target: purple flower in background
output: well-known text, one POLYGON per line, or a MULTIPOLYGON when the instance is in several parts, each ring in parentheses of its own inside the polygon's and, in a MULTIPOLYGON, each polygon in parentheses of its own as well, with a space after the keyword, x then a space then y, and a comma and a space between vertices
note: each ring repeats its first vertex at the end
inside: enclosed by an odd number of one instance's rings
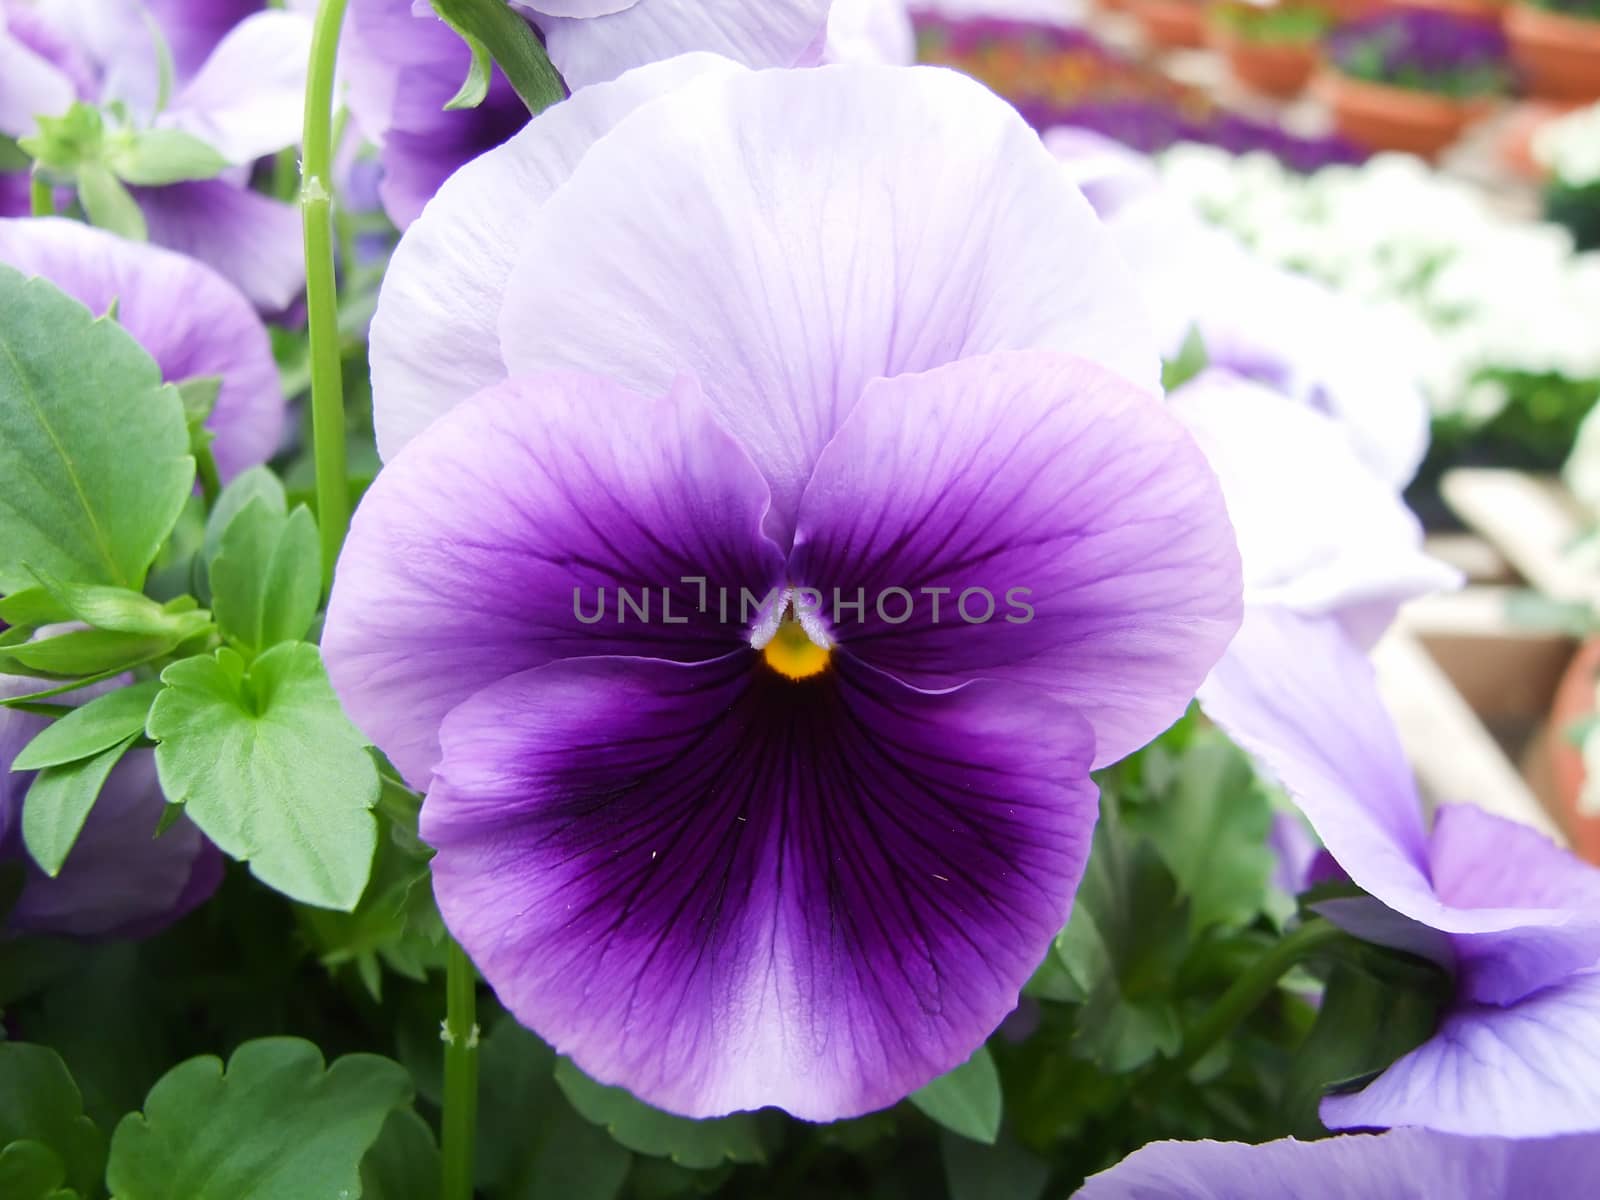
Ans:
POLYGON ((1321 1118, 1331 1128, 1417 1125, 1460 1134, 1530 1137, 1600 1130, 1600 872, 1559 849, 1537 832, 1469 806, 1441 806, 1429 830, 1401 744, 1382 705, 1370 665, 1337 624, 1269 607, 1252 607, 1229 653, 1200 690, 1205 711, 1285 786, 1339 865, 1373 899, 1331 902, 1325 913, 1355 933, 1434 958, 1454 974, 1454 995, 1435 1034, 1360 1091, 1323 1100, 1321 1118))
POLYGON ((1600 1161, 1600 1137, 1574 1136, 1527 1140, 1501 1137, 1460 1137, 1416 1128, 1375 1135, 1353 1135, 1308 1142, 1286 1139, 1260 1145, 1206 1141, 1192 1142, 1162 1141, 1145 1146, 1114 1167, 1087 1180, 1076 1200, 1241 1200, 1247 1196, 1280 1200, 1503 1200, 1534 1196, 1547 1200, 1586 1200, 1592 1193, 1595 1162, 1600 1161))
POLYGON ((154 358, 169 383, 216 376, 222 383, 206 427, 214 434, 212 449, 223 481, 271 457, 280 444, 285 417, 285 401, 266 329, 245 297, 226 280, 198 262, 159 247, 129 241, 65 218, 15 218, 0 220, 0 261, 29 275, 45 278, 99 315, 116 306, 118 323, 154 358))
POLYGON ((1325 42, 1329 59, 1341 73, 1360 79, 1459 97, 1491 94, 1504 90, 1509 83, 1508 46, 1497 20, 1476 20, 1429 8, 1381 13, 1335 30, 1325 42))
MULTIPOLYGON (((508 139, 528 122, 527 108, 496 69, 485 101, 475 109, 444 110, 467 76, 471 55, 460 37, 434 15, 426 0, 352 0, 348 18, 350 29, 341 49, 350 107, 364 136, 380 146, 385 175, 381 190, 385 211, 404 230, 455 169, 508 139)), ((518 5, 545 34, 552 60, 572 89, 613 78, 629 68, 689 51, 708 50, 751 66, 792 65, 809 56, 813 62, 822 47, 828 6, 826 0, 643 0, 544 0, 518 5)))
MULTIPOLYGON (((217 178, 131 189, 141 208, 152 241, 201 260, 236 284, 261 311, 277 312, 289 307, 305 285, 298 211, 248 188, 248 165, 299 140, 310 35, 309 20, 297 12, 261 12, 262 5, 223 0, 195 3, 166 0, 147 6, 135 0, 62 0, 47 7, 2 0, 9 26, 0 30, 0 48, 8 57, 8 77, 0 78, 0 131, 16 138, 33 132, 37 117, 59 116, 75 102, 123 105, 136 130, 151 127, 181 130, 212 146, 233 168, 217 178), (159 105, 161 67, 157 33, 172 51, 175 92, 164 107, 159 105), (11 60, 27 68, 10 76, 11 60)), ((5 212, 23 211, 14 203, 5 212)))
POLYGON ((411 223, 449 175, 464 163, 503 142, 526 124, 529 112, 497 68, 493 72, 487 96, 477 108, 447 111, 444 106, 456 94, 469 71, 471 54, 462 38, 430 12, 414 13, 408 0, 351 0, 340 60, 348 85, 348 104, 363 136, 380 146, 384 174, 379 193, 387 214, 402 230, 411 223))
MULTIPOLYGON (((22 808, 34 774, 11 771, 12 762, 25 745, 49 724, 48 718, 0 707, 0 863, 24 863, 24 883, 14 905, 0 917, 0 934, 38 934, 92 938, 148 936, 198 906, 216 889, 222 874, 222 856, 185 817, 159 837, 154 836, 167 804, 158 783, 152 750, 130 750, 112 771, 60 871, 51 878, 27 857, 21 832, 22 808)), ((0 697, 12 698, 50 687, 48 681, 0 676, 0 697)), ((87 691, 74 694, 86 699, 96 693, 87 691)))
POLYGON ((673 1111, 702 1116, 771 1104, 825 1120, 886 1105, 965 1060, 1006 1015, 1070 908, 1096 814, 1089 768, 1121 758, 1174 720, 1231 636, 1238 610, 1238 560, 1213 474, 1154 390, 1155 354, 1122 268, 1089 209, 1014 110, 950 71, 857 67, 751 72, 708 57, 662 63, 582 91, 455 176, 401 242, 374 322, 375 412, 388 465, 361 506, 340 564, 323 644, 333 683, 355 721, 427 795, 422 822, 444 917, 511 1011, 593 1075, 673 1111), (593 611, 597 592, 653 597, 654 620, 593 611))

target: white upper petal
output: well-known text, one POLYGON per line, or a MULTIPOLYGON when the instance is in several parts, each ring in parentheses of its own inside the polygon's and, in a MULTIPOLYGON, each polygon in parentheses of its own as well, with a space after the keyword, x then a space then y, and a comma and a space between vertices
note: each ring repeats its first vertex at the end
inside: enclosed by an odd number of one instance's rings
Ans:
POLYGON ((449 179, 404 236, 390 264, 371 329, 371 357, 376 429, 380 451, 386 460, 443 412, 506 375, 499 346, 498 317, 505 285, 528 232, 530 216, 567 177, 595 142, 638 106, 702 73, 737 70, 735 65, 711 55, 689 55, 630 72, 617 81, 587 89, 539 115, 507 143, 467 164, 449 179))

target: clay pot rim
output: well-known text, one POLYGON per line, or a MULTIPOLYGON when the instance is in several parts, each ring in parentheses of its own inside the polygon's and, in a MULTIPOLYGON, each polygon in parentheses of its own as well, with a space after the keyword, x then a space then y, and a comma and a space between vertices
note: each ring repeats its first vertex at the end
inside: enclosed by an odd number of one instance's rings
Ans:
POLYGON ((1581 44, 1600 50, 1600 18, 1587 18, 1567 13, 1556 12, 1519 0, 1511 0, 1505 16, 1506 33, 1511 36, 1558 39, 1569 45, 1574 37, 1581 44))
POLYGON ((1312 85, 1318 95, 1332 104, 1336 92, 1381 103, 1392 110, 1403 109, 1420 118, 1432 121, 1456 120, 1480 114, 1495 107, 1494 96, 1459 98, 1386 83, 1355 78, 1345 74, 1329 63, 1324 63, 1312 85))

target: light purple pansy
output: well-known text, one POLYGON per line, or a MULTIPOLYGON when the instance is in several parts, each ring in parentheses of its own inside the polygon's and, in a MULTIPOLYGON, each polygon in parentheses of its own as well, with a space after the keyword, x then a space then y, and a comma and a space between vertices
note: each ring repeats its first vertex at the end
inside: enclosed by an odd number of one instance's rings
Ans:
POLYGON ((1164 355, 1175 359, 1192 330, 1199 332, 1212 364, 1259 382, 1336 418, 1346 429, 1360 458, 1396 491, 1410 481, 1428 445, 1429 412, 1407 352, 1414 343, 1376 317, 1311 280, 1271 267, 1221 230, 1207 225, 1180 199, 1166 191, 1146 157, 1086 130, 1061 126, 1046 133, 1045 141, 1103 218, 1142 284, 1161 333, 1164 355))
POLYGON ((553 64, 572 90, 617 78, 625 71, 690 51, 708 51, 752 67, 809 65, 818 61, 827 35, 829 0, 765 0, 757 5, 744 0, 513 0, 514 6, 526 12, 543 35, 553 64))
MULTIPOLYGON (((12 907, 0 919, 0 934, 32 934, 92 938, 146 937, 200 905, 217 888, 223 868, 221 855, 185 817, 157 838, 155 832, 166 808, 151 750, 130 750, 112 771, 59 873, 50 878, 26 854, 21 831, 22 808, 34 773, 10 771, 17 753, 50 723, 46 718, 0 706, 0 863, 23 863, 23 885, 12 907)), ((47 688, 48 681, 0 675, 0 697, 12 698, 47 688)), ((74 693, 87 699, 93 692, 74 693)))
POLYGON ((1600 1160, 1600 1138, 1585 1135, 1521 1140, 1502 1137, 1465 1137, 1408 1128, 1377 1135, 1353 1135, 1308 1142, 1285 1139, 1261 1145, 1208 1141, 1162 1141, 1145 1146, 1116 1166, 1089 1179, 1076 1194, 1077 1200, 1240 1200, 1245 1197, 1280 1200, 1514 1200, 1523 1196, 1545 1200, 1586 1200, 1593 1192, 1595 1163, 1600 1160))
MULTIPOLYGON (((410 224, 453 172, 485 151, 503 143, 529 122, 526 107, 497 69, 485 99, 476 109, 445 111, 469 71, 470 54, 461 38, 435 16, 426 0, 350 0, 348 36, 340 49, 350 108, 363 134, 379 146, 385 173, 380 192, 386 212, 402 230, 410 224)), ((543 0, 518 6, 545 35, 552 60, 572 90, 614 78, 630 68, 693 51, 708 51, 751 66, 786 66, 817 59, 823 40, 828 0, 636 0, 543 0)), ((846 27, 840 44, 859 50, 865 31, 846 27)))
POLYGON ((62 218, 14 218, 0 220, 0 261, 28 275, 45 278, 100 316, 116 306, 118 323, 154 358, 168 383, 217 376, 222 384, 206 427, 214 434, 212 449, 223 481, 273 456, 282 438, 286 405, 266 329, 245 297, 226 280, 198 262, 157 246, 127 241, 108 232, 62 218))
POLYGON ((355 721, 427 797, 422 820, 444 917, 509 1009, 587 1071, 672 1111, 701 1116, 769 1105, 825 1120, 882 1107, 964 1061, 1005 1016, 1069 910, 1096 818, 1090 767, 1119 759, 1176 719, 1233 632, 1240 602, 1237 553, 1213 472, 1154 388, 1155 359, 1136 300, 1092 213, 1012 109, 953 72, 850 67, 754 72, 704 57, 663 63, 582 91, 455 176, 401 242, 374 323, 375 406, 388 465, 361 506, 338 569, 323 645, 333 683, 355 721), (650 590, 656 619, 588 619, 599 589, 650 590), (1031 620, 1009 603, 1012 588, 1030 588, 1031 620), (895 588, 923 598, 903 621, 895 588), (809 610, 804 587, 831 599, 809 610))
POLYGON ((1600 873, 1525 827, 1466 806, 1442 806, 1429 829, 1402 747, 1377 691, 1371 665, 1337 623, 1272 608, 1253 608, 1228 654, 1200 690, 1205 711, 1284 785, 1349 878, 1404 922, 1370 910, 1371 902, 1341 902, 1327 914, 1360 935, 1433 957, 1454 973, 1454 997, 1434 1035, 1359 1092, 1325 1099, 1321 1118, 1334 1128, 1420 1125, 1449 1132, 1530 1137, 1600 1128, 1600 873))
POLYGON ((1174 391, 1171 405, 1207 455, 1220 480, 1238 538, 1244 569, 1246 603, 1335 620, 1363 649, 1373 646, 1407 600, 1458 585, 1459 574, 1425 553, 1420 522, 1363 459, 1347 425, 1308 407, 1286 402, 1270 388, 1225 370, 1211 369, 1174 391))
POLYGON ((32 132, 38 116, 60 116, 74 101, 123 104, 135 126, 180 129, 213 146, 234 168, 219 178, 133 189, 153 242, 198 258, 238 286, 262 312, 279 312, 290 306, 305 286, 298 211, 247 187, 247 166, 298 142, 303 115, 304 80, 309 56, 310 22, 302 12, 261 11, 264 5, 233 0, 163 0, 147 5, 140 0, 61 0, 46 7, 1 0, 9 16, 7 30, 0 30, 0 48, 31 69, 14 78, 0 77, 0 131, 17 137, 32 132), (156 33, 172 53, 175 91, 164 107, 159 105, 161 62, 156 33), (14 55, 5 38, 26 46, 30 55, 14 55))

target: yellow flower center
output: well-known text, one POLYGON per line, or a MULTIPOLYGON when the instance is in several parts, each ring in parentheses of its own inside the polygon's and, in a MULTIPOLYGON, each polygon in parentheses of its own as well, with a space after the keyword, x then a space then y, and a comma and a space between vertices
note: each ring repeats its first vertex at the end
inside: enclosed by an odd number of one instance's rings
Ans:
POLYGON ((789 679, 798 680, 813 676, 825 670, 829 663, 830 651, 812 640, 797 620, 784 619, 763 649, 763 657, 768 666, 789 679))

